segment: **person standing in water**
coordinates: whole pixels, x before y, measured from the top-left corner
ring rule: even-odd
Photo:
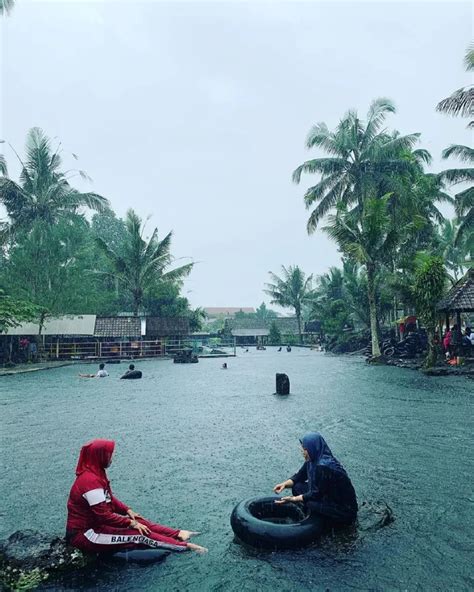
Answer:
[[[300,441],[305,462],[298,472],[289,479],[276,485],[272,490],[278,494],[288,488],[292,488],[292,496],[287,496],[275,501],[275,503],[282,504],[290,502],[303,502],[312,513],[317,513],[325,517],[330,525],[350,525],[356,520],[358,508],[355,491],[346,471],[334,456],[321,434],[317,432],[308,432]]]
[[[191,531],[175,529],[148,521],[114,496],[105,470],[111,465],[115,442],[110,440],[96,439],[84,445],[81,449],[76,471],[76,479],[71,488],[67,504],[67,512],[66,539],[69,544],[88,553],[107,553],[127,549],[154,548],[182,551],[191,550],[201,553],[208,551],[204,547],[188,542],[191,537],[200,533]]]

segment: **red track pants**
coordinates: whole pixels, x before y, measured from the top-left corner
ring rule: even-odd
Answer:
[[[136,529],[110,527],[106,525],[102,525],[97,528],[92,528],[83,533],[81,532],[77,533],[71,540],[72,545],[88,553],[99,553],[110,552],[127,549],[151,548],[166,549],[176,551],[185,551],[187,548],[186,544],[177,538],[179,530],[156,524],[144,519],[137,520],[151,529],[149,535],[141,535]]]

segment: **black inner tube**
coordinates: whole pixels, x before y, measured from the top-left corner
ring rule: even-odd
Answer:
[[[279,524],[294,524],[300,522],[305,519],[307,515],[301,506],[293,503],[280,504],[276,504],[273,500],[269,501],[265,500],[261,501],[257,500],[249,504],[249,512],[256,518],[268,522]]]

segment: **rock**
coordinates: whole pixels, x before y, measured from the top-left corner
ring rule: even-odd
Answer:
[[[373,502],[364,501],[360,506],[358,514],[358,529],[364,532],[374,532],[392,523],[395,518],[392,510],[388,504],[385,501]]]
[[[68,546],[63,538],[49,536],[32,530],[16,531],[4,542],[0,544],[0,582],[5,590],[29,590],[34,588],[55,572],[81,568],[90,563],[91,559],[72,547]]]
[[[290,392],[290,383],[289,378],[286,374],[282,373],[276,373],[276,394],[281,395],[288,395]]]

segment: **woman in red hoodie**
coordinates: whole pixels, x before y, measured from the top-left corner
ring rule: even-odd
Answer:
[[[155,548],[179,551],[193,550],[200,553],[208,551],[204,547],[188,542],[189,538],[198,533],[190,531],[174,529],[148,521],[116,498],[112,493],[105,469],[110,466],[115,445],[115,441],[95,439],[82,447],[76,469],[76,479],[71,489],[67,505],[68,513],[66,532],[66,540],[73,546],[90,553],[111,552],[126,549]]]

